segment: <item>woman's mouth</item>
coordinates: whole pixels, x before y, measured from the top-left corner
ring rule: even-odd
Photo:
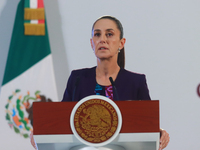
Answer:
[[[109,48],[103,47],[101,47],[97,50],[107,50]]]

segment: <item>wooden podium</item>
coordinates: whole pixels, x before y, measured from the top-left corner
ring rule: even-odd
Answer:
[[[151,101],[115,101],[121,112],[122,116],[122,127],[120,132],[117,138],[110,144],[119,145],[123,147],[127,150],[158,150],[159,146],[160,131],[159,122],[159,101],[155,100]],[[71,112],[73,108],[77,102],[34,102],[33,107],[33,124],[34,132],[33,134],[39,150],[70,150],[72,147],[83,144],[73,135],[70,125],[70,118]]]

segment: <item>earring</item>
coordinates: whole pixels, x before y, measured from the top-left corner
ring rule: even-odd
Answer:
[[[120,52],[120,47],[118,50],[119,54]]]

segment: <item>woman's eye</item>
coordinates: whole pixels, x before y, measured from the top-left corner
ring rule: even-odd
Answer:
[[[96,37],[100,36],[100,33],[95,33],[94,36],[98,36]]]
[[[108,38],[109,37],[114,35],[111,33],[107,33]]]

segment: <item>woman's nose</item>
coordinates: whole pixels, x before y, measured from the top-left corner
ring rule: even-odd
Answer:
[[[106,36],[103,36],[103,34],[100,38],[100,43],[105,43],[106,41]]]

